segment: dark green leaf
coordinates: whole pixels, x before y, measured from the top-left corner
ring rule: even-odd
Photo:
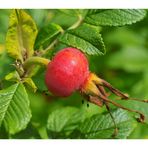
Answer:
[[[60,36],[59,40],[63,43],[68,45],[69,46],[75,47],[90,55],[96,55],[101,54],[99,55],[105,54],[105,48],[103,40],[100,33],[100,28],[98,27],[87,24],[84,24],[82,25],[76,29],[70,30],[65,33],[61,36]]]
[[[26,128],[27,125],[30,120],[31,116],[31,113],[29,107],[29,102],[27,93],[22,83],[17,83],[4,90],[1,90],[0,93],[0,125],[3,124],[8,132],[8,133],[13,134],[14,134]]]
[[[51,43],[57,36],[57,35],[61,33],[59,32],[62,32],[62,28],[58,25],[53,23],[51,24],[50,24],[41,28],[39,32],[35,43],[35,47],[36,49],[43,48],[43,49],[48,47]]]
[[[32,56],[34,52],[33,49],[34,43],[37,33],[37,28],[35,23],[32,19],[25,11],[21,10],[12,10],[11,15],[10,13],[9,28],[6,37],[6,48],[10,56],[16,59],[23,61],[23,59],[28,57]]]
[[[115,9],[111,10],[100,10],[102,11],[98,10],[92,11],[93,12],[89,13],[85,20],[85,22],[89,23],[90,24],[96,25],[109,26],[121,26],[130,24],[135,23],[138,21],[142,20],[146,15],[146,11],[145,10],[131,9]]]

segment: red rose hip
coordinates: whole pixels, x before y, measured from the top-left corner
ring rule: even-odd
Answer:
[[[70,47],[59,51],[54,57],[50,63],[48,64],[47,69],[45,76],[45,82],[50,92],[57,96],[65,97],[71,95],[75,90],[79,90],[87,78],[89,74],[88,62],[86,56],[76,48],[70,48]]]

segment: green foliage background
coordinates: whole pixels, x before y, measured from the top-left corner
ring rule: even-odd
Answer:
[[[105,108],[100,108],[92,104],[90,104],[88,109],[86,101],[83,105],[81,102],[83,99],[77,91],[71,96],[66,99],[53,99],[44,93],[47,89],[44,83],[44,68],[40,68],[36,75],[32,77],[32,79],[36,86],[29,81],[28,85],[23,86],[22,84],[14,84],[14,82],[4,80],[4,87],[1,83],[6,75],[15,70],[11,64],[14,63],[14,59],[9,57],[5,50],[6,40],[6,36],[9,24],[9,17],[12,10],[0,10],[0,89],[6,89],[1,91],[1,95],[0,104],[8,105],[10,104],[9,100],[13,98],[12,107],[17,113],[11,113],[11,108],[6,112],[11,114],[11,116],[7,115],[7,118],[3,122],[3,115],[1,112],[5,112],[5,108],[0,108],[0,122],[1,126],[0,131],[0,138],[53,138],[111,138],[114,129],[112,121],[107,113]],[[80,49],[86,53],[90,64],[90,70],[109,82],[124,92],[129,94],[134,97],[144,99],[148,98],[148,15],[143,18],[144,12],[133,12],[133,16],[128,15],[123,11],[122,13],[124,20],[117,16],[118,12],[109,12],[112,11],[102,12],[105,10],[90,10],[83,25],[73,30],[69,30],[59,38],[60,43],[56,46],[54,50],[48,53],[49,60],[54,55],[56,51],[68,46],[73,46]],[[49,43],[52,43],[62,31],[70,27],[75,27],[77,20],[86,15],[87,11],[83,10],[33,10],[25,10],[33,19],[39,31],[34,47],[34,50],[40,50],[48,48]],[[128,107],[142,111],[146,116],[146,124],[137,123],[133,117],[135,115],[114,107],[112,105],[112,110],[119,128],[119,135],[115,138],[137,138],[148,139],[148,105],[146,104],[133,101],[122,101],[122,104]],[[30,88],[37,89],[39,89],[34,93]],[[22,110],[22,114],[20,115],[18,110]],[[101,13],[100,17],[95,15]],[[24,105],[17,106],[16,103]],[[31,110],[28,109],[28,104],[31,108]],[[11,79],[11,75],[6,77]],[[114,95],[110,97],[114,100]],[[27,102],[29,97],[30,104]],[[31,26],[35,29],[34,25]],[[19,95],[23,92],[22,96]],[[111,16],[114,16],[113,20]]]

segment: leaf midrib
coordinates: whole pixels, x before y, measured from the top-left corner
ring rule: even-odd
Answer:
[[[21,23],[19,11],[18,13],[17,10],[15,11],[16,13],[18,23],[16,27],[17,27],[17,35],[19,44],[18,44],[20,48],[19,49],[19,50],[22,56],[23,54],[24,56],[24,43],[22,37],[23,39],[22,33],[22,29],[21,25],[23,25]],[[23,61],[23,56],[22,59]]]

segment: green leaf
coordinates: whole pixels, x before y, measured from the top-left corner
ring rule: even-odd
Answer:
[[[76,128],[77,127],[79,122],[83,120],[82,112],[80,112],[80,110],[74,107],[63,107],[65,108],[61,108],[54,111],[49,115],[47,125],[48,130],[54,132],[60,132],[66,130],[72,130]]]
[[[14,134],[26,128],[27,125],[30,120],[31,116],[31,113],[29,107],[29,102],[27,93],[22,83],[17,83],[4,90],[1,90],[0,93],[0,125],[3,124],[8,132],[8,133],[13,134]]]
[[[92,25],[86,24],[84,24],[82,25],[76,29],[67,31],[67,32],[60,36],[59,40],[63,43],[68,45],[69,46],[75,47],[90,55],[101,55],[105,54],[105,46],[102,38],[100,32],[100,28]]]
[[[59,35],[61,31],[62,33],[62,28],[58,25],[53,23],[51,24],[50,24],[41,28],[37,36],[35,44],[35,49],[38,49],[43,48],[43,49],[48,47],[51,43],[57,36],[58,35]]]
[[[91,24],[95,25],[110,26],[119,26],[128,25],[133,23],[137,23],[136,22],[141,20],[146,16],[146,12],[145,10],[131,9],[115,9],[111,10],[107,9],[109,10],[101,10],[101,11],[99,10],[93,11],[87,15],[86,20],[85,18],[85,22]]]
[[[93,116],[92,117],[85,120],[84,121],[79,127],[79,131],[80,131],[82,139],[83,138],[91,139],[100,138],[112,138],[112,134],[114,133],[114,125],[109,113],[104,115],[98,114],[97,114]],[[113,115],[115,119],[116,125],[117,123],[118,129],[119,129],[118,134],[116,138],[127,138],[132,131],[133,131],[134,127],[134,123],[130,116],[128,115],[126,111],[119,109],[115,110],[117,111],[112,112]]]
[[[8,31],[6,37],[6,48],[10,56],[14,58],[22,61],[23,63],[23,60],[33,55],[34,52],[33,49],[34,44],[37,33],[37,28],[35,23],[31,17],[31,16],[26,13],[25,11],[21,10],[12,10],[11,14],[10,15],[9,26]]]

